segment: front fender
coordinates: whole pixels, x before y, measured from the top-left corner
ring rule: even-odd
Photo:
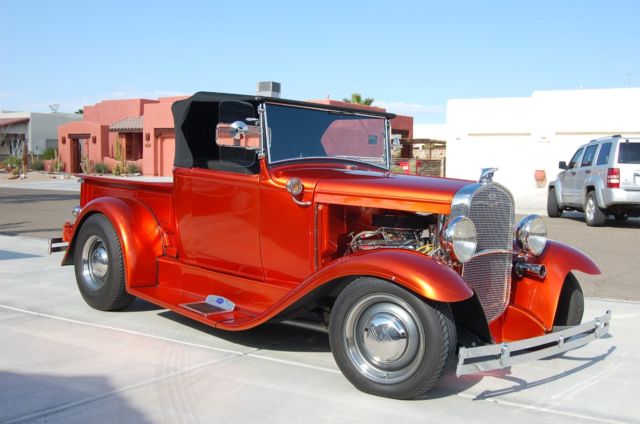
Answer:
[[[119,237],[124,258],[125,275],[127,288],[153,285],[157,283],[157,273],[156,258],[163,255],[162,232],[161,227],[152,212],[141,202],[133,199],[109,197],[97,198],[86,204],[77,218],[68,248],[61,265],[73,265],[75,245],[79,231],[84,221],[92,214],[100,213],[106,216],[114,227]]]
[[[459,275],[447,266],[426,255],[412,251],[397,249],[379,249],[365,252],[360,252],[338,259],[311,276],[302,285],[307,293],[320,286],[336,279],[355,275],[370,276],[387,280],[400,285],[425,298],[442,302],[457,302],[470,298],[474,293]]]
[[[543,254],[532,262],[545,265],[547,272],[546,279],[526,276],[514,283],[514,290],[513,304],[531,313],[543,324],[545,331],[549,331],[552,329],[561,290],[565,279],[568,273],[575,270],[592,275],[597,275],[601,273],[597,265],[585,254],[569,246],[559,242],[549,240]]]

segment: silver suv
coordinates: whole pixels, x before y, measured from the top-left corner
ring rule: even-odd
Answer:
[[[558,167],[563,170],[555,181],[550,182],[548,191],[547,210],[549,217],[559,217],[564,210],[577,210],[585,212],[585,220],[588,226],[603,226],[608,215],[612,215],[618,220],[624,220],[631,216],[640,216],[640,138],[624,138],[618,135],[594,140],[580,147],[575,153],[568,164],[562,160]]]

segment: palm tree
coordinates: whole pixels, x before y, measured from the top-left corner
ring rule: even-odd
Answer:
[[[374,102],[374,99],[368,97],[363,99],[360,93],[353,93],[352,92],[350,100],[349,98],[344,98],[343,101],[348,103],[364,105],[369,106]]]

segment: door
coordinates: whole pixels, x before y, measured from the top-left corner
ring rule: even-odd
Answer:
[[[561,182],[561,196],[563,205],[577,205],[577,197],[575,192],[576,178],[577,175],[576,170],[582,159],[584,148],[580,148],[573,156],[570,161],[566,170],[559,175],[559,179]]]
[[[587,180],[592,176],[593,167],[598,146],[597,144],[587,146],[581,160],[579,166],[576,170],[575,183],[575,200],[577,204],[584,205],[585,199],[585,188]]]
[[[263,276],[260,248],[259,227],[260,210],[259,175],[238,173],[207,169],[193,168],[191,174],[191,209],[190,250],[198,266],[208,269],[253,279],[262,280]]]

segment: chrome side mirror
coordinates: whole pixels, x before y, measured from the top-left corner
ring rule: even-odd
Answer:
[[[248,126],[245,122],[241,121],[236,121],[229,125],[229,132],[231,136],[234,140],[241,140],[247,134],[249,130]]]

